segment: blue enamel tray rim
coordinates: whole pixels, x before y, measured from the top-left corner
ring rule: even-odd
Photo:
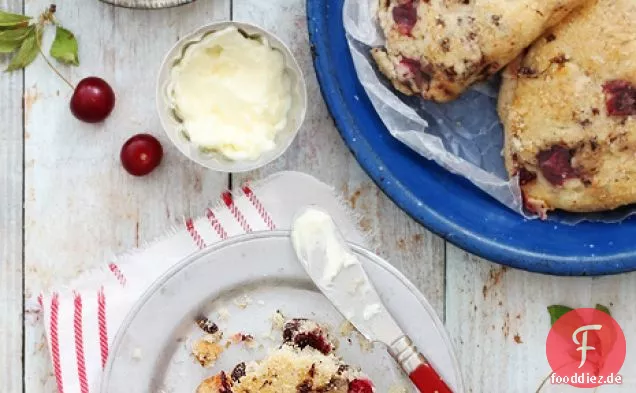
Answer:
[[[322,94],[339,131],[349,148],[360,164],[382,191],[408,214],[430,230],[463,249],[491,261],[519,269],[548,274],[574,276],[591,276],[615,274],[636,270],[636,249],[606,255],[596,256],[591,252],[583,254],[560,255],[523,249],[487,237],[467,226],[460,225],[452,219],[441,214],[433,205],[424,203],[390,171],[385,166],[383,160],[361,131],[361,118],[375,116],[373,127],[392,138],[378,116],[351,103],[351,98],[362,102],[367,107],[372,105],[356,77],[346,81],[338,80],[345,70],[353,70],[352,60],[347,46],[342,23],[342,0],[307,0],[307,8],[309,36],[314,56],[314,64]],[[607,224],[595,223],[584,223],[585,229],[602,231]],[[469,182],[447,172],[446,176],[456,183]],[[491,199],[484,194],[481,198]],[[523,225],[533,225],[529,222]]]

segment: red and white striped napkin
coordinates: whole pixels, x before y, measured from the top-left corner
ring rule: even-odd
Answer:
[[[204,216],[194,219],[185,219],[183,225],[145,248],[122,256],[118,260],[106,264],[105,268],[82,276],[69,286],[40,296],[39,300],[42,310],[54,373],[59,393],[97,393],[103,368],[107,360],[110,346],[123,319],[139,297],[151,284],[171,267],[188,255],[209,245],[237,235],[255,231],[284,230],[289,229],[293,215],[300,208],[307,205],[318,205],[331,213],[348,240],[357,243],[365,242],[346,206],[335,194],[332,188],[308,175],[297,172],[281,172],[253,185],[243,185],[240,193],[223,192],[218,206],[206,210]]]

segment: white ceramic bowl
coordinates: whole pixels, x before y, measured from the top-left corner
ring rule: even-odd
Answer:
[[[276,36],[262,28],[252,24],[233,21],[226,21],[212,23],[199,28],[178,41],[165,56],[158,75],[156,96],[158,114],[163,127],[169,138],[178,149],[190,159],[207,168],[223,172],[244,172],[259,168],[271,162],[284,153],[291,144],[298,132],[304,120],[307,108],[307,97],[306,84],[301,70],[295,58],[287,46]],[[201,151],[198,146],[190,142],[181,129],[179,121],[173,112],[173,108],[168,97],[168,86],[170,82],[172,66],[182,58],[185,48],[190,44],[198,42],[205,36],[216,31],[222,30],[230,26],[234,26],[251,36],[260,36],[266,38],[272,48],[279,51],[283,54],[287,72],[291,80],[292,90],[292,103],[286,128],[278,132],[275,142],[276,146],[273,150],[265,152],[255,160],[232,161],[217,153],[206,153]]]

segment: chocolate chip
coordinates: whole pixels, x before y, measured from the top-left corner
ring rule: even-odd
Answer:
[[[454,66],[449,66],[451,67],[444,68],[444,72],[450,81],[454,81],[457,76],[457,72],[455,70]]]
[[[203,316],[199,316],[196,320],[196,324],[206,333],[211,334],[218,332],[218,326],[207,318]]]
[[[440,43],[441,49],[445,52],[449,52],[450,50],[450,42],[449,38],[443,38]]]
[[[301,383],[302,384],[297,385],[296,389],[297,393],[309,393],[313,390],[312,389],[313,384],[311,380],[306,380]]]
[[[517,75],[520,76],[530,77],[536,75],[536,70],[532,69],[531,67],[523,66],[518,69]]]
[[[561,65],[569,61],[565,54],[559,54],[559,55],[554,57],[551,59],[550,60],[551,63]]]
[[[546,37],[546,41],[549,42],[555,41],[556,37],[553,33],[549,33]]]
[[[242,377],[246,375],[246,366],[244,362],[242,362],[235,366],[231,374],[231,379],[236,382],[238,382]]]

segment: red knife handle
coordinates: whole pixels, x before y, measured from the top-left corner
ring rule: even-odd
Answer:
[[[430,364],[423,355],[419,353],[411,341],[407,336],[403,336],[395,342],[389,347],[389,351],[393,357],[397,360],[401,367],[409,376],[413,383],[421,393],[452,393],[452,391],[437,372]]]
[[[452,391],[438,374],[431,366],[429,363],[422,363],[413,371],[409,375],[410,379],[417,388],[420,393],[451,393]]]

